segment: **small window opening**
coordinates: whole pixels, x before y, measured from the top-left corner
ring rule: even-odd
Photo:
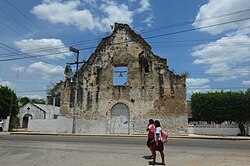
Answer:
[[[150,72],[149,67],[149,66],[148,63],[145,67],[145,73],[149,73]]]
[[[113,80],[114,85],[126,85],[127,83],[127,66],[122,66],[124,67],[114,67]]]

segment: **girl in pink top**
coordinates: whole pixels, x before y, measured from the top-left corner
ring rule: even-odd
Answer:
[[[150,150],[151,150],[152,156],[151,154],[150,159],[154,158],[153,157],[153,153],[151,149],[151,144],[153,143],[154,137],[154,129],[155,131],[154,121],[155,120],[151,119],[150,118],[147,130],[148,132],[148,136],[147,145]]]
[[[157,120],[155,120],[155,125],[154,138],[154,142],[151,147],[152,152],[153,156],[153,162],[151,163],[155,163],[156,161],[156,151],[159,151],[161,155],[162,162],[158,164],[163,165],[165,165],[164,154],[164,145],[162,141],[161,140],[161,130],[162,130],[160,126],[160,122]]]

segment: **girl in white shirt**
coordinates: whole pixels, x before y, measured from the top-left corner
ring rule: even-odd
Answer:
[[[156,151],[159,151],[161,155],[162,162],[158,164],[163,165],[165,165],[164,154],[163,149],[164,151],[164,145],[162,141],[161,140],[161,132],[162,130],[160,126],[160,122],[157,120],[155,120],[155,127],[154,138],[154,142],[152,146],[151,145],[151,149],[153,154],[153,162],[152,162],[153,164],[156,163]]]

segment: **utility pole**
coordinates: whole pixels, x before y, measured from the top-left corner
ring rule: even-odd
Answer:
[[[68,63],[71,64],[76,64],[76,68],[75,77],[76,75],[75,90],[74,103],[73,116],[73,122],[72,133],[75,133],[76,131],[75,132],[76,128],[76,111],[77,101],[78,85],[78,72],[79,56],[79,49],[73,48],[74,47],[70,47],[70,51],[74,52],[75,54],[76,52],[76,62],[72,63]]]
[[[10,104],[9,117],[9,124],[8,131],[11,131],[12,127],[11,129],[12,126],[11,125],[12,122],[11,120],[12,112],[11,114],[12,110],[12,103],[13,97],[13,93],[15,94],[16,93],[16,89],[15,87],[13,92],[14,93],[11,92],[11,99]],[[18,80],[19,70],[17,70],[17,75],[16,77]]]

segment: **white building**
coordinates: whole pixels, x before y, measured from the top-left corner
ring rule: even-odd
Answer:
[[[28,126],[29,119],[57,119],[57,118],[59,115],[60,111],[60,107],[53,106],[51,105],[37,104],[27,103],[19,109],[19,113],[17,116],[19,119],[21,129],[22,128],[27,128]]]

